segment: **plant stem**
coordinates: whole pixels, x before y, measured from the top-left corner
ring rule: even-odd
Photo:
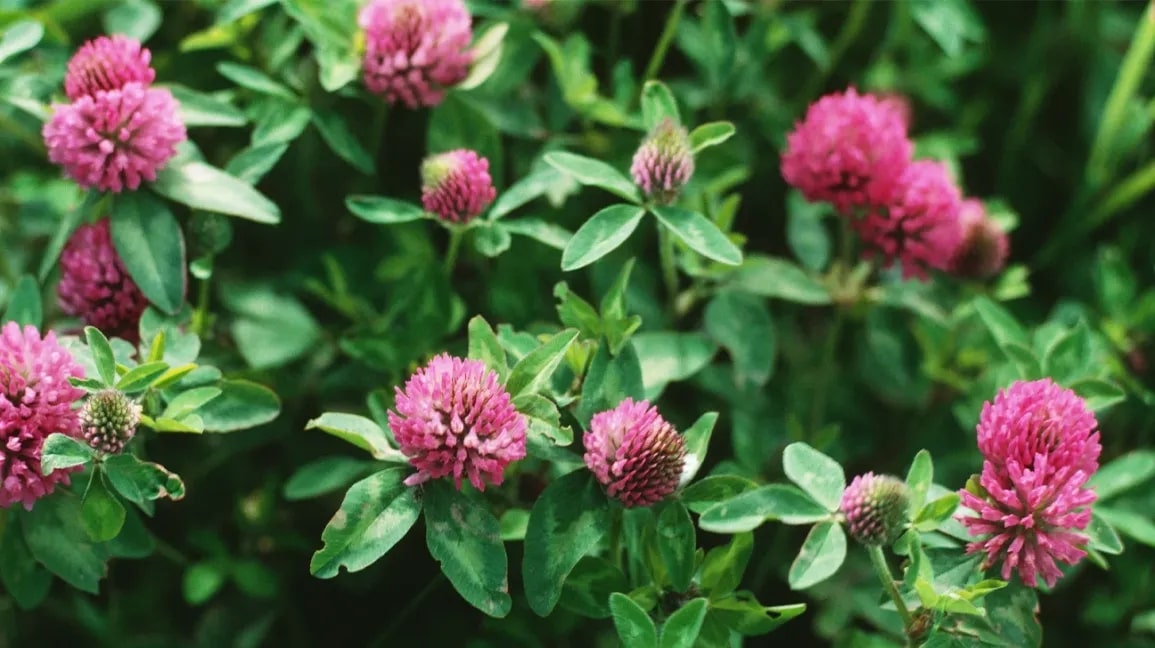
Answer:
[[[450,238],[449,245],[444,262],[444,268],[447,275],[452,275],[457,259],[465,232],[464,228],[454,227],[450,227]]]
[[[675,257],[675,251],[672,236],[662,224],[658,222],[659,249],[662,274],[669,301],[669,311],[672,316],[676,317],[678,290],[678,278]]]
[[[676,0],[674,8],[668,16],[664,27],[657,44],[646,67],[643,82],[654,79],[657,75],[663,63],[684,11],[687,0]]]
[[[372,124],[370,145],[372,149],[375,164],[379,154],[382,141],[383,140],[388,111],[388,104],[381,100],[375,111]]]
[[[209,315],[208,310],[210,298],[210,279],[206,278],[199,281],[198,286],[198,294],[196,310],[194,312],[191,324],[193,333],[199,337],[204,335],[207,329],[207,324]]]
[[[824,421],[827,398],[834,367],[836,350],[845,318],[843,308],[836,305],[834,319],[829,328],[824,344],[818,379],[812,403],[809,431],[812,439],[816,437]]]
[[[383,646],[388,645],[387,641],[405,620],[422,604],[424,600],[446,580],[444,573],[438,573],[436,577],[430,580],[422,590],[415,596],[408,603],[398,614],[394,615],[391,623],[370,646]]]
[[[610,534],[609,556],[612,563],[622,570],[621,557],[621,540],[623,524],[623,510],[616,507],[612,515]]]
[[[827,61],[818,74],[812,76],[806,91],[802,96],[808,98],[815,96],[819,93],[822,87],[863,28],[873,2],[869,0],[855,0],[843,25],[835,40],[830,48]]]
[[[903,622],[904,629],[908,635],[913,623],[913,617],[911,613],[906,607],[895,583],[888,564],[882,550],[881,546],[871,545],[868,550],[872,564],[884,588],[894,603]]]

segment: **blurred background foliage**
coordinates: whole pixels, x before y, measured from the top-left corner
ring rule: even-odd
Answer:
[[[148,560],[115,563],[97,598],[57,585],[42,608],[24,612],[0,594],[0,647],[38,641],[128,646],[388,645],[551,646],[615,645],[611,630],[560,610],[547,621],[534,616],[517,596],[509,619],[486,619],[452,593],[415,533],[371,569],[329,581],[308,576],[308,558],[345,485],[366,469],[338,440],[303,429],[321,410],[384,412],[398,383],[433,351],[464,350],[464,322],[474,313],[528,331],[547,330],[558,320],[553,286],[561,280],[593,304],[606,293],[624,261],[637,256],[628,304],[644,323],[635,338],[647,384],[672,422],[685,427],[705,410],[721,411],[708,469],[773,479],[784,444],[805,437],[851,470],[901,473],[919,447],[933,451],[941,484],[960,486],[979,466],[972,433],[981,403],[1016,375],[1003,344],[977,325],[971,297],[987,294],[1027,329],[1008,333],[1046,363],[1038,370],[1109,379],[1126,387],[1127,399],[1101,414],[1105,460],[1150,444],[1155,303],[1152,210],[1155,21],[1141,2],[970,2],[959,0],[888,2],[556,0],[538,12],[501,2],[470,1],[477,25],[509,21],[502,59],[490,80],[427,111],[384,110],[358,86],[353,0],[0,0],[0,285],[1,305],[23,273],[35,273],[49,238],[82,197],[45,159],[37,115],[59,90],[66,61],[79,42],[105,31],[123,31],[146,41],[162,81],[200,121],[190,134],[206,160],[258,185],[284,213],[277,227],[197,216],[185,219],[192,259],[202,259],[190,295],[208,300],[213,318],[203,354],[219,367],[274,387],[285,405],[280,419],[254,430],[157,448],[157,458],[186,478],[188,496],[156,512],[157,554]],[[423,221],[384,228],[354,218],[343,204],[349,194],[374,193],[412,201],[419,195],[418,165],[427,152],[467,145],[490,157],[498,192],[542,165],[541,154],[564,147],[625,168],[642,135],[636,113],[641,82],[658,77],[672,86],[687,124],[727,119],[740,135],[702,156],[684,200],[745,238],[747,265],[731,276],[687,261],[684,268],[731,290],[707,302],[708,290],[666,308],[653,235],[639,236],[591,268],[562,275],[551,240],[566,236],[610,199],[556,174],[546,195],[517,213],[551,225],[510,241],[511,252],[492,258],[467,249],[449,282],[440,269],[446,235]],[[816,96],[849,86],[908,97],[919,154],[948,160],[965,188],[1013,229],[1010,268],[992,284],[903,284],[888,272],[839,333],[821,277],[832,257],[833,216],[788,192],[777,167],[786,132]],[[1128,548],[1106,572],[1086,563],[1040,603],[1046,646],[1155,646],[1155,497],[1136,488],[1110,500]],[[772,637],[789,645],[885,646],[865,559],[850,563],[836,580],[802,594],[788,591],[784,576],[801,531],[769,524],[760,530],[746,586],[766,602],[810,601],[810,611]],[[43,41],[31,51],[21,46],[31,20],[43,26]],[[319,456],[330,462],[289,480]],[[510,545],[514,583],[521,548]]]

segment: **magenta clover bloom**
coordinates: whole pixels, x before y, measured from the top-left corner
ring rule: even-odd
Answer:
[[[93,224],[81,225],[71,236],[60,256],[61,277],[57,289],[59,304],[65,313],[81,318],[85,324],[93,326],[105,333],[135,342],[139,337],[138,328],[140,318],[149,303],[127,271],[111,240],[109,220],[105,218]]]
[[[978,445],[985,459],[979,482],[981,492],[960,491],[961,503],[978,515],[959,517],[972,536],[980,538],[967,546],[968,553],[985,553],[985,567],[1001,563],[1001,578],[1008,579],[1016,570],[1025,585],[1035,587],[1039,578],[1052,587],[1062,575],[1057,563],[1074,565],[1086,555],[1084,530],[1092,519],[1090,507],[1097,495],[1085,485],[1097,468],[1101,448],[1096,419],[1079,396],[1047,379],[1016,383],[998,393],[993,402],[985,402],[977,429]]]
[[[627,507],[649,506],[664,500],[677,489],[685,462],[686,453],[684,439],[658,412],[649,402],[644,400],[636,402],[628,397],[614,409],[595,414],[582,440],[585,447],[584,462],[607,491],[608,495],[618,500]]]
[[[465,80],[472,60],[472,53],[468,48],[472,39],[471,18],[462,0],[373,0],[360,11],[358,22],[365,34],[366,48],[363,60],[363,77],[366,87],[375,94],[382,95],[389,104],[403,103],[411,109],[434,106],[442,101],[446,89]]]
[[[68,63],[64,84],[66,95],[73,101],[86,96],[94,96],[100,91],[119,90],[129,83],[137,82],[147,87],[155,78],[155,72],[150,65],[151,53],[133,38],[118,34],[109,36],[100,36],[83,44],[76,52]]]
[[[907,520],[909,503],[909,490],[905,482],[896,477],[868,472],[853,479],[841,497],[840,510],[845,516],[850,535],[864,545],[885,545],[896,539]]]
[[[428,480],[451,476],[459,491],[465,477],[477,489],[484,490],[487,482],[494,485],[502,484],[504,470],[508,465],[525,457],[527,420],[513,407],[510,395],[500,384],[496,373],[477,360],[462,359],[443,354],[436,357],[410,377],[403,389],[396,388],[395,410],[388,413],[389,424],[401,450],[418,472],[408,478],[405,484],[416,485]]]
[[[979,279],[986,279],[998,274],[1005,266],[1009,252],[1009,241],[1006,233],[988,216],[981,200],[969,199],[963,202],[960,217],[961,238],[952,256],[950,267],[954,274],[964,277]]]
[[[34,326],[20,327],[16,322],[9,322],[0,329],[0,508],[8,508],[17,502],[30,511],[35,501],[53,492],[56,484],[69,484],[69,473],[80,468],[56,470],[47,475],[42,474],[40,458],[43,442],[50,434],[58,432],[76,437],[79,432],[78,416],[71,405],[83,396],[83,392],[70,384],[69,378],[84,376],[83,370],[57,341],[54,333],[50,332],[43,336]]]
[[[489,161],[472,150],[458,149],[426,158],[421,167],[422,185],[422,203],[425,210],[437,216],[444,222],[462,224],[468,222],[482,213],[495,200],[496,192],[489,171]]]

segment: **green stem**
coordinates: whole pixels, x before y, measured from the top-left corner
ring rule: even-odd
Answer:
[[[375,163],[378,156],[379,156],[381,144],[383,140],[388,111],[388,104],[381,100],[376,108],[373,118],[370,143],[374,156]]]
[[[1127,118],[1127,108],[1139,87],[1155,52],[1155,2],[1149,4],[1145,15],[1141,20],[1120,68],[1118,75],[1104,107],[1101,121],[1092,146],[1086,173],[1087,182],[1095,188],[1106,183],[1110,176],[1111,156],[1117,152],[1113,150],[1120,131]]]
[[[658,223],[660,263],[663,279],[668,296],[670,313],[676,317],[678,293],[678,277],[675,259],[675,251],[672,236],[662,224]]]
[[[208,313],[210,298],[210,279],[206,278],[199,281],[198,288],[197,306],[194,312],[191,324],[193,333],[199,336],[203,336],[207,331],[209,312]]]
[[[818,380],[814,393],[812,404],[809,431],[812,439],[816,437],[824,421],[828,393],[833,374],[837,346],[845,318],[844,309],[836,305],[834,319],[829,328],[823,348]]]
[[[829,51],[827,61],[818,74],[812,76],[807,91],[802,96],[809,98],[817,95],[830,75],[837,67],[838,63],[863,29],[872,4],[872,0],[855,0],[841,29]]]
[[[868,551],[872,564],[879,579],[887,593],[894,603],[903,622],[904,628],[908,635],[913,623],[913,616],[904,603],[893,578],[881,547],[876,545],[870,545]]]
[[[646,67],[642,82],[655,79],[663,63],[684,11],[687,0],[676,0],[674,8],[668,16],[664,27],[657,44]]]
[[[428,582],[424,588],[406,604],[400,612],[392,617],[392,623],[369,645],[376,646],[384,646],[389,645],[388,640],[400,626],[424,601],[429,595],[445,582],[446,578],[442,572]]]
[[[622,569],[622,558],[621,546],[623,522],[623,510],[616,507],[612,515],[610,534],[609,557],[610,561],[620,569]]]
[[[444,268],[447,275],[452,275],[460,250],[465,231],[462,227],[450,227],[450,237],[449,246],[444,261]]]

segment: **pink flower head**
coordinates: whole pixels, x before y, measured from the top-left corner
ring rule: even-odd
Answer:
[[[962,235],[959,213],[962,207],[962,196],[944,164],[935,161],[921,160],[909,164],[899,178],[891,197],[884,208],[873,209],[854,224],[869,253],[880,256],[886,266],[901,260],[904,278],[915,277],[926,280],[929,269],[948,270]]]
[[[413,110],[421,106],[435,106],[442,101],[445,89],[464,81],[472,60],[472,53],[468,48],[472,39],[471,18],[462,0],[372,0],[359,13],[359,24],[366,36],[366,50],[363,61],[363,76],[366,87],[372,92],[382,96],[391,104],[401,102]]]
[[[905,482],[896,477],[869,472],[856,477],[845,490],[839,507],[845,517],[851,536],[865,545],[884,545],[894,540],[902,530],[908,516],[909,490]]]
[[[36,500],[53,492],[57,483],[69,483],[68,473],[77,469],[56,470],[45,476],[41,470],[41,450],[45,438],[56,431],[76,437],[79,432],[78,415],[72,408],[72,403],[83,396],[83,392],[70,384],[69,377],[83,377],[84,371],[49,331],[43,338],[34,326],[20,327],[16,322],[9,322],[0,329],[0,508],[7,508],[19,502],[29,511]]]
[[[425,210],[436,215],[444,221],[455,223],[466,223],[482,213],[495,199],[496,193],[489,171],[489,161],[472,150],[458,149],[426,158],[421,167],[422,185],[422,202]]]
[[[652,198],[663,204],[670,204],[692,175],[694,170],[694,158],[687,130],[669,118],[665,118],[655,126],[634,155],[631,168],[631,173],[635,182],[643,191],[647,197]]]
[[[1001,576],[1007,580],[1016,569],[1024,584],[1034,587],[1039,576],[1051,587],[1062,576],[1056,562],[1073,565],[1086,555],[1082,547],[1088,540],[1081,532],[1091,520],[1090,505],[1097,495],[1084,485],[1097,469],[1101,448],[1096,419],[1079,396],[1047,379],[1028,382],[1017,382],[997,394],[993,403],[985,402],[977,429],[979,448],[985,459],[979,482],[983,493],[960,491],[962,505],[978,513],[977,517],[959,516],[971,535],[981,538],[967,546],[968,553],[986,552],[985,567],[1001,562]]]
[[[135,39],[123,35],[99,36],[83,44],[69,61],[64,82],[65,92],[72,101],[87,96],[95,96],[98,91],[119,90],[129,83],[136,82],[146,86],[155,79],[155,72],[150,65],[151,52]]]
[[[128,398],[124,393],[114,389],[105,389],[92,394],[86,400],[79,414],[81,435],[93,449],[106,454],[119,454],[135,434],[143,410],[140,404]]]
[[[846,215],[855,207],[872,207],[885,204],[904,169],[910,163],[912,148],[903,114],[898,110],[894,101],[867,94],[861,95],[851,88],[845,92],[827,95],[810,105],[804,118],[787,137],[787,145],[781,156],[781,173],[787,183],[799,189],[809,201],[828,201]]]
[[[176,153],[176,147],[187,138],[186,130],[179,114],[179,105],[168,90],[146,87],[138,82],[131,82],[118,89],[97,92],[94,96],[84,96],[67,105],[55,105],[53,117],[42,127],[50,161],[63,166],[67,174],[83,187],[119,193],[125,189],[136,190],[143,180],[154,181],[157,173]]]
[[[960,212],[961,237],[953,255],[950,265],[952,272],[960,276],[979,279],[992,277],[1002,270],[1006,263],[1009,251],[1008,235],[988,216],[981,200],[969,199],[963,202]]]
[[[500,486],[506,466],[526,456],[526,418],[513,408],[509,393],[498,383],[498,375],[479,361],[458,358],[443,354],[433,358],[426,366],[412,375],[403,389],[396,388],[395,410],[388,413],[389,424],[402,451],[418,471],[405,481],[408,486],[451,475],[459,491],[464,477],[476,488],[484,491],[487,482]]]
[[[85,324],[93,326],[108,334],[132,341],[137,341],[139,320],[149,303],[127,271],[111,240],[109,220],[105,218],[93,224],[81,225],[73,234],[60,255],[61,278],[57,288],[59,304],[65,313],[80,317]]]
[[[584,461],[610,495],[629,507],[650,506],[663,500],[677,489],[684,465],[686,453],[684,439],[658,412],[649,402],[644,400],[636,402],[628,397],[614,409],[595,414],[582,440],[585,447]]]

